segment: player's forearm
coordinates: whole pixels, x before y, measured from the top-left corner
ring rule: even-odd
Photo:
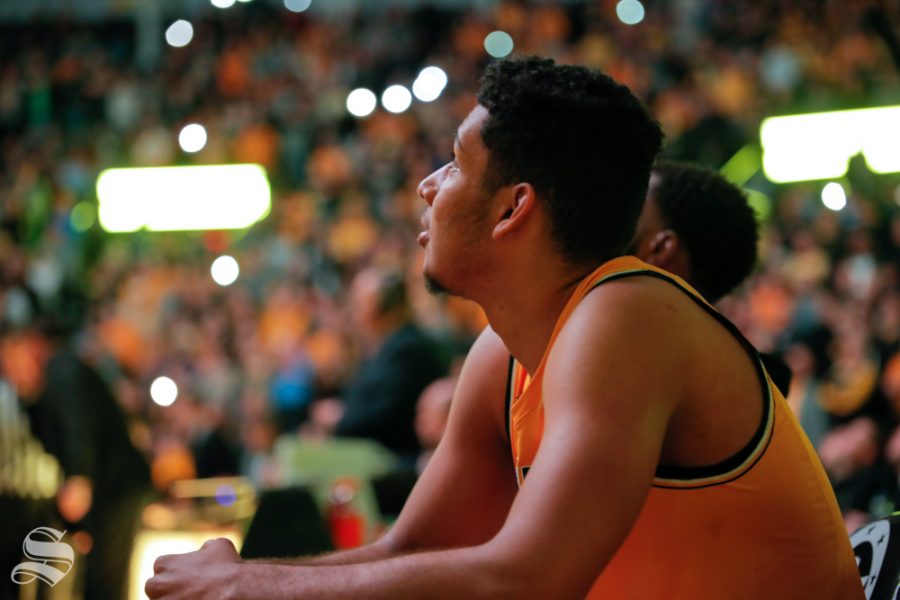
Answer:
[[[332,566],[349,565],[384,560],[402,554],[394,548],[385,540],[383,539],[375,543],[363,547],[320,555],[282,559],[262,559],[249,561],[255,563],[285,565],[312,566]]]
[[[300,598],[307,599],[323,598],[356,600],[360,598],[375,599],[393,599],[401,597],[421,597],[454,599],[462,597],[472,600],[479,598],[515,597],[521,580],[498,568],[480,547],[409,554],[380,561],[340,566],[308,566],[244,563],[232,571],[228,597],[234,599],[284,600]]]

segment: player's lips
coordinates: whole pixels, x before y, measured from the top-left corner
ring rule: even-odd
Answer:
[[[422,216],[420,220],[423,230],[418,234],[417,239],[418,244],[423,247],[427,244],[430,237],[429,231],[430,221],[430,216],[427,210]]]

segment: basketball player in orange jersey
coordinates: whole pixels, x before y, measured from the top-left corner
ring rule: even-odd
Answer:
[[[427,204],[419,241],[426,249],[424,272],[433,287],[476,300],[486,312],[494,335],[480,337],[463,369],[447,432],[394,527],[373,546],[290,565],[242,562],[229,542],[215,539],[193,554],[160,557],[146,589],[151,598],[609,598],[850,599],[863,597],[853,554],[825,474],[781,396],[768,379],[752,346],[683,281],[623,253],[634,229],[662,134],[630,92],[605,76],[581,67],[557,66],[547,59],[528,58],[496,62],[487,69],[473,110],[459,128],[452,161],[422,181],[418,191]],[[509,413],[503,407],[505,361],[477,360],[478,356],[502,358],[507,347],[515,358]]]

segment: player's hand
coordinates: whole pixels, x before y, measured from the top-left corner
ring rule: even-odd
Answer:
[[[191,600],[203,598],[212,598],[224,600],[232,596],[233,587],[231,583],[237,572],[236,565],[240,564],[241,560],[233,544],[225,538],[217,538],[206,542],[199,550],[191,553],[160,556],[154,563],[154,576],[145,583],[145,592],[149,598],[165,600]]]

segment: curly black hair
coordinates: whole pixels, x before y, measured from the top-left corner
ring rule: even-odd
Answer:
[[[563,255],[575,265],[596,264],[622,254],[631,238],[645,198],[651,167],[662,143],[663,135],[660,127],[630,90],[604,74],[583,66],[557,65],[551,59],[529,56],[502,60],[489,65],[481,80],[477,100],[490,113],[481,131],[483,142],[489,151],[488,176],[485,185],[489,192],[518,181],[531,183],[544,202],[550,218],[553,238]]]
[[[754,212],[742,191],[713,170],[693,165],[669,161],[661,161],[652,169],[657,181],[649,193],[659,209],[663,221],[679,238],[684,246],[691,264],[691,283],[707,300],[714,302],[737,287],[752,271],[757,260],[758,238],[758,227]]]

